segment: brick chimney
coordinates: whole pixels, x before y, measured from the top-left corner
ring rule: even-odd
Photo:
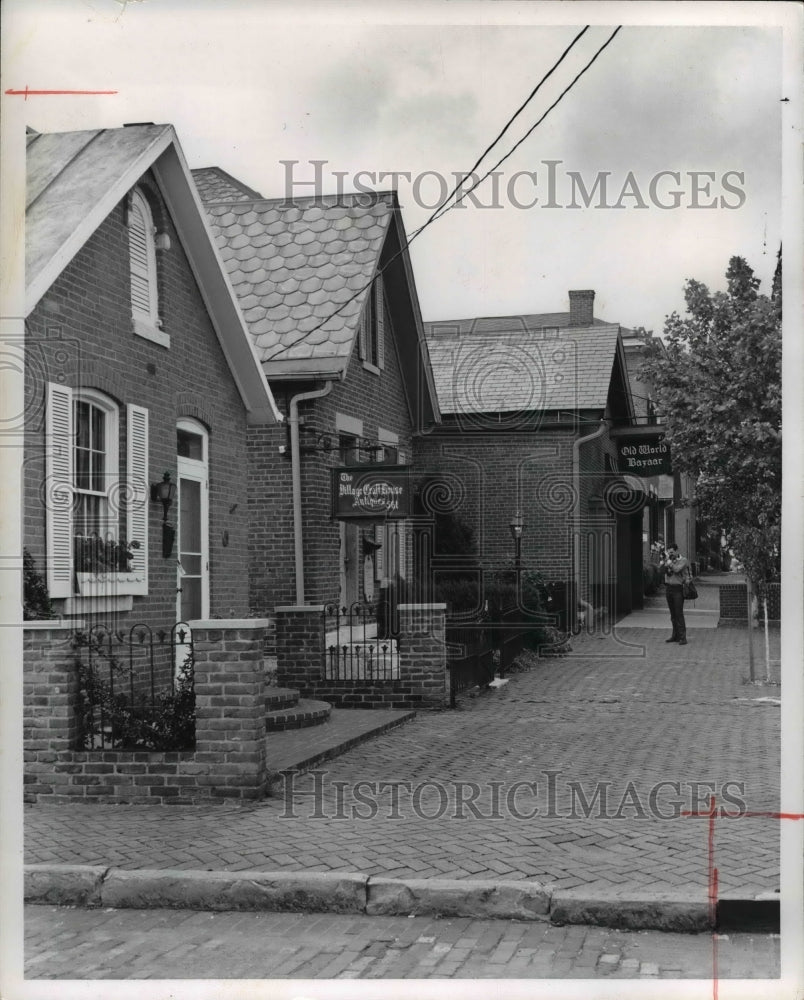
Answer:
[[[587,327],[593,325],[593,320],[594,300],[595,294],[594,290],[569,290],[570,312],[570,327]]]

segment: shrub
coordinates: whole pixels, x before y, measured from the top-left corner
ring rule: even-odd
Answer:
[[[38,620],[54,618],[54,614],[48,593],[46,583],[42,575],[38,572],[34,561],[27,549],[23,549],[23,620]]]
[[[652,563],[643,564],[643,591],[645,596],[649,596],[656,593],[661,582],[661,574],[658,566]]]
[[[157,691],[152,701],[143,695],[139,705],[121,691],[118,684],[113,695],[110,681],[101,676],[101,669],[121,682],[128,677],[128,672],[115,657],[106,655],[98,645],[93,650],[99,658],[98,663],[90,666],[77,651],[88,644],[90,640],[80,632],[73,639],[79,683],[79,726],[78,749],[110,748],[151,751],[172,751],[193,749],[195,744],[195,700],[192,659],[188,657],[178,672],[173,688]]]

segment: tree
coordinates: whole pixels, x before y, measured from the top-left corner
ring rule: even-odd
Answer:
[[[781,249],[771,298],[758,293],[760,283],[745,260],[732,256],[726,272],[727,292],[712,292],[702,283],[689,279],[685,285],[686,315],[671,314],[664,327],[665,351],[655,344],[643,365],[642,374],[652,385],[654,397],[664,421],[675,468],[696,477],[696,495],[703,518],[727,528],[735,553],[743,564],[757,594],[765,598],[767,582],[778,577],[780,566],[781,514]]]

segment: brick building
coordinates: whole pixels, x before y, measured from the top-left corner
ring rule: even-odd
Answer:
[[[179,620],[244,616],[248,611],[248,504],[246,439],[249,427],[275,427],[280,417],[255,354],[173,129],[169,126],[141,125],[96,131],[28,135],[26,226],[26,423],[24,489],[24,544],[46,582],[54,611],[61,617],[113,621],[118,629],[140,621],[161,629]],[[176,490],[168,510],[151,493],[160,482]]]
[[[472,527],[477,545],[469,563],[484,573],[512,567],[514,551],[509,525],[515,512],[521,511],[525,524],[521,544],[522,569],[539,571],[547,582],[576,589],[579,600],[597,607],[604,605],[621,615],[642,605],[642,513],[647,497],[640,480],[617,473],[617,447],[611,431],[633,424],[634,414],[620,327],[594,318],[594,291],[571,291],[569,312],[427,323],[428,342],[443,420],[418,438],[414,450],[417,474],[430,483],[438,510],[452,512]],[[434,559],[434,574],[454,572]]]
[[[415,431],[440,419],[421,317],[397,197],[392,193],[310,197],[290,200],[268,200],[215,166],[192,172],[262,365],[286,425],[250,427],[248,433],[249,470],[249,567],[251,610],[265,615],[278,606],[376,600],[382,581],[408,575],[411,559],[406,520],[370,518],[359,521],[333,519],[331,470],[340,466],[405,466],[411,462]]]

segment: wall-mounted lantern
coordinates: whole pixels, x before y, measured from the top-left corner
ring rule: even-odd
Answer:
[[[163,475],[163,481],[151,485],[151,502],[161,502],[163,510],[162,531],[162,558],[168,558],[172,553],[176,535],[175,527],[168,523],[167,519],[169,510],[175,499],[177,491],[177,484],[172,482],[170,472],[166,471]]]

